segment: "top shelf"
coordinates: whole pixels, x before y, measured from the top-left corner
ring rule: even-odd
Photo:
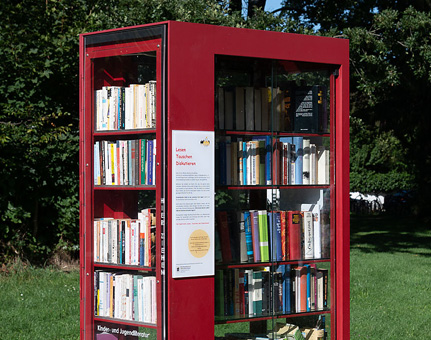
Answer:
[[[240,131],[236,130],[218,130],[218,134],[221,135],[230,135],[253,136],[267,136],[269,135],[283,137],[283,136],[290,137],[298,136],[307,137],[330,137],[330,133],[306,133],[292,132],[270,131],[250,131],[244,130]]]

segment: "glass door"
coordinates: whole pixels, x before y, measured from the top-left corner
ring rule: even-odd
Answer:
[[[88,250],[85,255],[86,274],[82,282],[87,296],[84,311],[86,337],[96,339],[161,339],[163,319],[163,280],[160,261],[162,244],[161,237],[162,230],[160,201],[164,196],[161,164],[163,145],[164,118],[162,94],[164,66],[164,25],[156,26],[91,34],[85,37],[84,65],[85,83],[85,111],[83,124],[87,167],[91,167],[91,176],[86,176],[87,202],[84,226],[86,238],[84,247]]]

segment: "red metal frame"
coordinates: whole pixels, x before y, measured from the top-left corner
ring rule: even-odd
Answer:
[[[348,41],[340,39],[225,27],[168,21],[160,24],[167,25],[167,69],[164,88],[158,88],[158,93],[166,93],[165,102],[167,114],[166,147],[157,154],[160,165],[160,154],[170,155],[172,150],[172,130],[193,130],[214,131],[214,78],[215,56],[220,55],[286,60],[286,67],[301,68],[305,63],[318,64],[338,71],[338,76],[331,76],[331,95],[337,94],[331,101],[331,160],[332,167],[331,197],[332,207],[336,207],[331,213],[331,228],[335,237],[331,245],[331,290],[332,302],[331,309],[332,339],[346,340],[350,338],[349,245],[350,232],[349,217],[349,66]],[[171,245],[170,231],[172,227],[170,213],[172,198],[172,168],[167,155],[166,204],[167,250],[166,325],[158,325],[158,334],[163,334],[162,327],[166,327],[166,338],[178,340],[188,339],[191,333],[201,339],[211,339],[214,335],[214,277],[201,277],[186,279],[173,279],[170,270],[172,263],[169,252]],[[91,304],[85,301],[92,296],[91,287],[92,261],[90,249],[91,244],[86,237],[90,229],[86,228],[92,220],[91,207],[94,190],[88,177],[92,167],[91,155],[93,138],[100,135],[93,132],[90,111],[84,109],[92,106],[89,82],[92,75],[91,64],[84,54],[89,52],[83,47],[83,36],[81,36],[80,93],[81,133],[80,172],[81,218],[80,222],[81,246],[81,337],[84,338],[84,329],[91,329]],[[115,45],[115,52],[108,46],[95,47],[91,52],[98,57],[124,53],[122,51],[140,49],[132,44]],[[158,113],[157,136],[162,135],[160,118]],[[157,197],[161,197],[159,180],[157,186]],[[155,25],[135,26],[131,29],[150,27]],[[162,96],[158,96],[158,108],[161,104]],[[157,301],[161,301],[161,293],[159,288]],[[124,31],[120,29],[107,32]]]
[[[94,264],[92,250],[92,222],[95,216],[101,216],[117,218],[135,218],[139,190],[156,192],[156,210],[160,212],[161,153],[157,153],[156,160],[156,186],[137,186],[133,187],[125,186],[108,187],[106,186],[94,187],[92,175],[93,164],[92,147],[95,140],[103,138],[120,138],[126,136],[136,136],[155,135],[159,145],[161,144],[161,119],[162,96],[156,96],[157,108],[156,129],[150,129],[94,132],[93,107],[93,95],[94,89],[106,85],[124,85],[125,79],[120,76],[124,70],[111,65],[112,70],[119,72],[119,77],[114,77],[104,70],[104,74],[95,76],[94,63],[103,58],[133,54],[151,51],[155,51],[157,60],[156,73],[158,80],[162,79],[162,65],[161,39],[146,40],[140,43],[134,42],[89,47],[85,48],[83,38],[87,35],[82,35],[80,47],[80,131],[80,212],[81,216],[80,221],[81,277],[80,281],[81,295],[81,339],[93,339],[94,333],[94,321],[109,322],[108,318],[94,317],[93,290],[93,274],[94,268],[106,269],[139,270],[144,272],[155,271],[158,288],[157,293],[157,321],[162,319],[162,301],[160,283],[160,260],[156,264],[156,268],[142,268],[101,264]],[[113,320],[112,323],[136,327],[141,324],[125,320]],[[157,325],[148,325],[144,327],[157,329],[158,333],[162,333],[162,323],[158,321]],[[160,240],[160,215],[157,215],[157,240]],[[162,81],[157,81],[157,94],[162,92]],[[157,247],[156,258],[160,258],[160,243]]]

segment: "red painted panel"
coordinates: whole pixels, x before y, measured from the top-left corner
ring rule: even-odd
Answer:
[[[181,42],[182,38],[181,32],[169,29],[168,34],[168,51],[172,52],[168,57],[168,141],[167,158],[171,153],[171,142],[172,130],[199,130],[214,131],[214,56],[209,53],[204,53],[199,46],[190,46],[190,39],[184,39],[185,45]],[[190,335],[202,339],[210,339],[214,337],[214,277],[206,277],[187,279],[173,279],[170,271],[171,265],[171,259],[168,255],[168,339],[190,339]],[[172,202],[171,192],[172,164],[168,165],[168,202]],[[170,246],[172,240],[168,239],[168,250]],[[172,221],[168,220],[170,229]],[[198,43],[192,39],[193,45]]]

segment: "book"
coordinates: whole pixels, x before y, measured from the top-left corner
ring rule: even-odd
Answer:
[[[306,185],[311,184],[310,181],[310,139],[304,137],[303,142],[303,159],[302,180],[302,184]]]
[[[139,142],[140,160],[139,167],[140,171],[139,176],[139,184],[144,185],[148,184],[147,183],[146,178],[146,165],[145,167],[147,154],[146,151],[147,141],[144,139],[140,139]]]
[[[271,240],[271,257],[272,261],[283,261],[282,240],[281,213],[282,212],[278,211],[268,213],[268,219],[270,222],[270,226],[269,230],[272,230],[270,238]]]
[[[320,208],[317,204],[312,212],[313,224],[313,249],[314,255],[312,256],[316,259],[320,259],[322,256],[322,230],[321,219]]]
[[[310,143],[310,160],[309,158],[310,164],[310,170],[309,174],[310,182],[309,184],[315,185],[318,184],[318,173],[317,154],[317,149],[315,144],[314,143]]]
[[[262,131],[262,110],[262,93],[261,89],[255,87],[254,92],[254,130],[258,131]]]
[[[289,260],[289,243],[287,226],[286,221],[287,223],[287,212],[285,211],[281,211],[279,212],[280,216],[280,224],[281,252],[281,261],[285,261]]]
[[[234,100],[234,93],[233,89],[225,89],[224,94],[224,114],[225,112],[224,119],[225,127],[223,127],[227,130],[233,130],[234,128],[235,113]]]
[[[292,141],[295,146],[294,160],[295,168],[295,174],[294,178],[295,178],[294,182],[291,184],[299,185],[303,184],[303,137],[293,137],[293,141]]]
[[[326,89],[325,86],[317,85],[311,86],[301,86],[294,89],[295,104],[294,127],[295,132],[302,133],[316,133],[322,131],[327,131],[326,93]]]
[[[296,268],[297,272],[297,275],[299,275],[299,277],[297,276],[298,282],[297,280],[297,285],[299,293],[297,298],[298,304],[298,306],[297,311],[302,312],[306,312],[307,310],[307,282],[308,284],[307,277],[307,266],[301,266]]]
[[[262,88],[260,89],[261,95],[261,99],[262,109],[261,107],[262,113],[262,131],[270,131],[270,124],[269,111],[271,99],[270,94],[270,89],[268,88]]]
[[[245,130],[245,88],[243,87],[236,87],[235,90],[235,129],[238,130]]]
[[[289,255],[291,260],[302,259],[301,233],[302,217],[300,211],[288,211],[287,216],[288,240],[289,238]]]
[[[261,262],[261,250],[260,246],[259,225],[259,220],[258,211],[253,210],[255,211],[250,211],[250,216],[252,235],[253,248],[254,262]]]
[[[216,269],[215,282],[215,315],[218,316],[223,316],[225,315],[224,302],[224,271],[220,269]]]
[[[252,87],[245,87],[245,121],[246,127],[245,125],[246,130],[250,131],[254,131],[255,129],[255,117],[254,110],[255,112],[254,103],[254,88]]]
[[[329,167],[330,162],[329,157],[330,153],[328,148],[324,146],[321,145],[317,147],[317,165],[318,173],[317,184],[322,185],[329,185],[330,181],[329,176],[330,176]]]
[[[245,220],[244,213],[242,212],[238,212],[237,215],[237,222],[239,225],[239,240],[240,250],[239,259],[241,263],[247,263],[249,260],[248,250],[247,243],[247,238],[245,226]]]
[[[253,315],[260,315],[262,314],[263,302],[263,278],[262,271],[253,271]]]
[[[268,229],[267,216],[267,211],[265,210],[259,210],[258,213],[258,217],[259,239],[259,245],[261,256],[261,261],[264,262],[268,262],[270,258],[269,249]]]
[[[254,261],[253,248],[252,226],[251,221],[251,216],[249,211],[244,211],[246,212],[241,213],[241,215],[244,221],[244,225],[246,242],[247,258],[247,262],[251,263]]]
[[[303,251],[303,258],[306,259],[312,259],[314,256],[314,231],[313,227],[314,225],[313,216],[312,212],[308,211],[304,211],[303,213],[302,211],[302,219],[304,244]]]

